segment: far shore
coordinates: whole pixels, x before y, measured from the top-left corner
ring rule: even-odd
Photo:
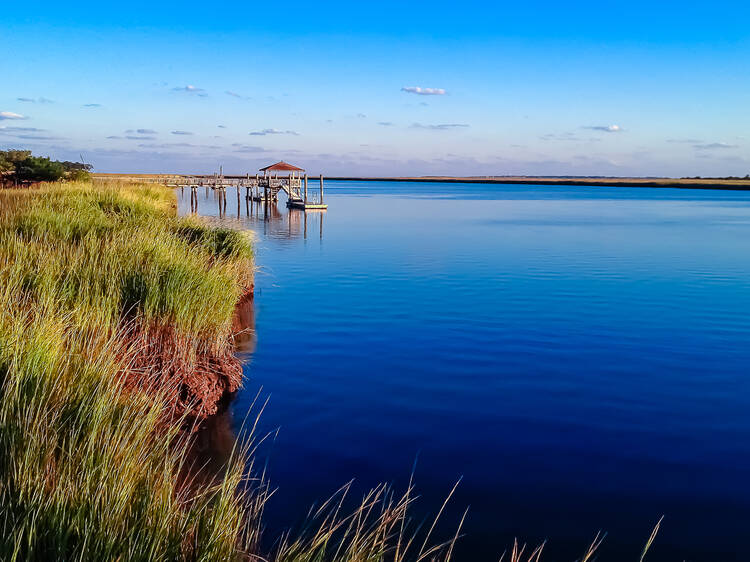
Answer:
[[[325,176],[325,180],[359,181],[414,182],[467,183],[490,184],[510,184],[560,186],[642,187],[730,190],[750,190],[750,179],[702,178],[625,177],[523,176],[425,176],[409,177],[405,176],[389,177],[329,176]],[[174,179],[203,174],[147,174],[93,173],[93,177],[97,179],[160,180]],[[223,176],[232,179],[245,177],[245,175],[227,175]]]
[[[545,176],[541,177],[531,176],[472,176],[468,177],[452,176],[387,177],[326,177],[327,180],[364,181],[417,182],[500,184],[588,186],[643,187],[657,187],[740,190],[750,190],[750,179],[673,178],[642,178],[620,177],[553,177]]]

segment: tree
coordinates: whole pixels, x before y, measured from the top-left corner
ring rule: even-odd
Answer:
[[[31,151],[23,150],[9,150],[5,151],[0,151],[0,173],[9,172],[14,172],[18,163],[30,157],[31,157]]]
[[[65,169],[62,163],[48,159],[50,158],[30,156],[16,164],[16,168],[15,175],[18,180],[37,181],[57,181],[61,179],[65,176]]]
[[[6,181],[28,181],[32,182],[49,181],[57,181],[63,179],[68,179],[72,181],[91,181],[90,171],[93,166],[83,163],[66,161],[62,162],[52,160],[46,157],[33,156],[30,150],[8,150],[0,152],[0,175]]]

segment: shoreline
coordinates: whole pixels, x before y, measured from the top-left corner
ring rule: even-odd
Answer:
[[[639,177],[602,177],[580,176],[396,176],[388,177],[366,176],[324,176],[327,181],[380,182],[450,183],[516,185],[604,187],[636,187],[750,191],[750,179]],[[118,179],[132,181],[143,180],[147,181],[176,179],[184,177],[190,177],[195,174],[183,174],[109,173],[95,173],[91,176],[98,181],[116,180]],[[246,176],[225,174],[226,179],[241,179]]]

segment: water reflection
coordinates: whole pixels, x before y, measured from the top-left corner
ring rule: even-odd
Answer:
[[[260,419],[259,434],[282,429],[270,445],[269,479],[278,490],[266,508],[266,524],[271,537],[351,478],[363,489],[385,480],[403,490],[417,454],[416,482],[421,498],[415,510],[439,505],[459,476],[465,477],[440,519],[454,524],[471,505],[456,560],[493,560],[517,536],[535,543],[549,538],[545,558],[574,561],[600,527],[609,532],[601,558],[611,562],[637,559],[653,524],[664,513],[667,517],[651,554],[655,559],[703,562],[747,560],[745,521],[749,518],[750,420],[750,346],[750,262],[746,258],[750,224],[750,194],[625,188],[567,188],[433,184],[380,184],[331,182],[325,244],[315,239],[320,215],[289,213],[283,200],[269,209],[241,200],[238,218],[235,189],[228,189],[225,226],[257,232],[257,346],[242,389],[232,405],[236,432],[260,390],[272,400]],[[199,214],[218,220],[218,201],[198,191]],[[189,192],[180,200],[181,214],[189,214]]]
[[[323,238],[325,210],[308,211],[284,208],[286,200],[282,196],[279,202],[271,202],[267,204],[262,200],[256,200],[247,196],[244,188],[231,187],[223,190],[216,190],[205,188],[178,188],[177,193],[179,215],[193,214],[221,219],[223,225],[252,230],[272,239]]]
[[[234,424],[231,407],[235,394],[224,396],[216,414],[201,422],[189,435],[189,443],[187,469],[183,475],[182,481],[197,490],[214,483],[223,478],[226,467],[235,447],[237,436],[233,428]],[[254,295],[250,291],[237,304],[232,322],[233,342],[239,360],[245,365],[249,364],[256,347],[256,339]]]

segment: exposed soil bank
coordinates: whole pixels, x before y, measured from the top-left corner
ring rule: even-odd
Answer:
[[[187,339],[168,326],[143,327],[136,324],[124,329],[123,338],[128,344],[124,359],[127,366],[125,386],[163,394],[171,417],[187,415],[188,419],[203,420],[217,413],[223,400],[238,389],[242,382],[242,365],[235,353],[235,343],[251,340],[254,326],[253,305],[254,289],[251,285],[243,293],[236,305],[230,333],[221,344],[208,347],[198,342]]]

